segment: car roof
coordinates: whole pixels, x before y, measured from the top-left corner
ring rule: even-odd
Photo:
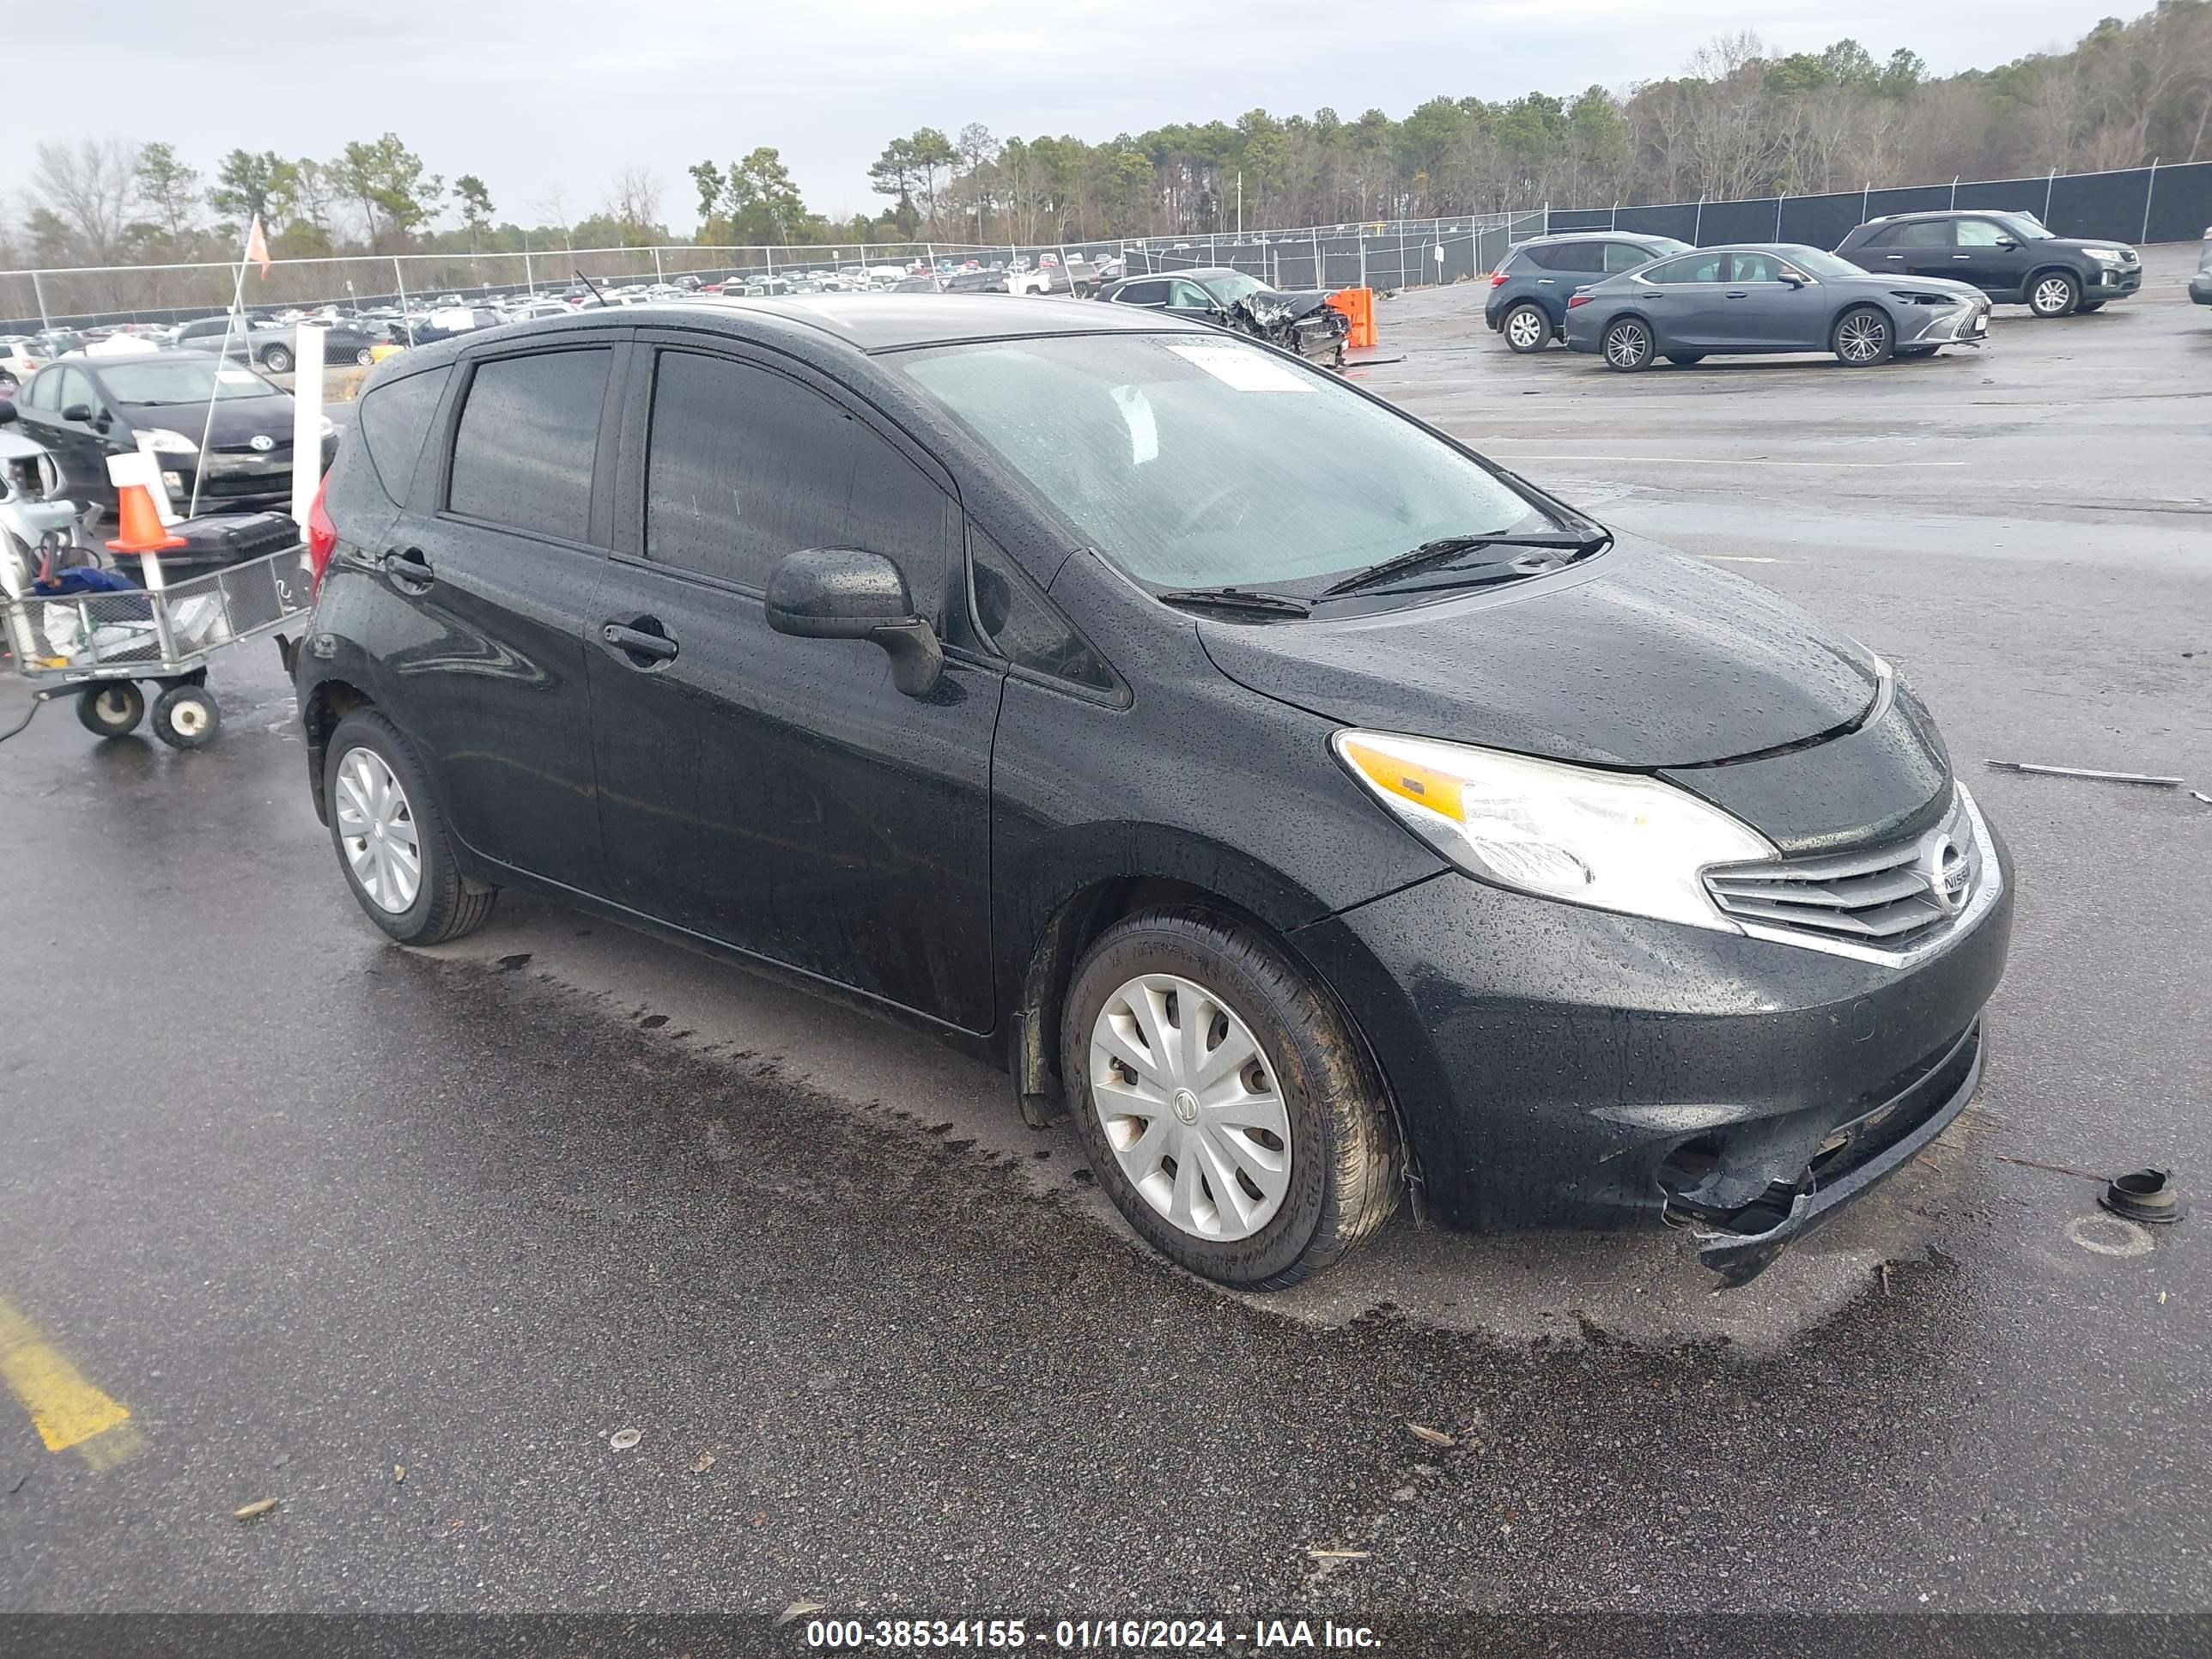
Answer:
[[[1639,244],[1656,240],[1677,241],[1682,240],[1660,233],[1622,232],[1615,230],[1552,232],[1513,244],[1514,250],[1535,246],[1547,246],[1564,242],[1589,240],[1625,242]]]
[[[618,314],[629,325],[649,325],[656,318],[695,324],[705,315],[735,323],[769,320],[772,327],[797,328],[834,337],[868,354],[925,345],[1028,337],[1121,332],[1215,332],[1194,322],[1071,299],[990,295],[826,294],[750,298],[709,297],[623,308]]]

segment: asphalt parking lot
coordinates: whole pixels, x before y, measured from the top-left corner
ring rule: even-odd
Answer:
[[[228,728],[213,748],[179,754],[138,736],[96,746],[60,704],[0,750],[0,1352],[56,1363],[130,1417],[62,1453],[0,1395],[0,1610],[766,1612],[805,1601],[856,1616],[1336,1615],[1466,1610],[2212,1611],[2212,1253],[2203,1243],[2212,1176],[2211,807],[2179,792],[1986,771],[1989,757],[2182,776],[2212,794],[2212,314],[2181,297],[2194,249],[2164,248],[2143,298],[2051,324],[2002,308],[1987,349],[1863,371],[1815,359],[1733,360],[1622,377],[1564,351],[1516,359],[1480,325],[1480,286],[1405,294],[1380,308],[1385,351],[1359,378],[1597,515],[1780,589],[1896,662],[1939,715],[1958,766],[2018,856],[2020,913],[1981,1099],[1936,1151],[1748,1288],[1718,1296],[1676,1235],[1456,1237],[1400,1225],[1358,1261],[1292,1294],[1240,1298],[1176,1273],[1133,1243],[1091,1185],[1073,1132],[1024,1130],[1004,1079],[928,1043],[601,922],[520,902],[462,945],[403,952],[360,918],[309,804],[289,690],[267,648],[218,665]],[[2089,1174],[2170,1166],[2198,1217],[2154,1236],[2102,1218]],[[27,694],[0,678],[0,730]]]

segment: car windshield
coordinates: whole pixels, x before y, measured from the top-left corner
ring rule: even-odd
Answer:
[[[1864,269],[1835,255],[1811,246],[1790,246],[1780,249],[1790,264],[1814,277],[1859,277],[1867,274]]]
[[[1328,375],[1233,338],[1194,334],[1099,335],[988,342],[904,353],[891,360],[1056,507],[1103,556],[1139,580],[1167,588],[1271,587],[1358,570],[1433,541],[1561,527],[1495,473]]]
[[[211,395],[219,401],[276,396],[276,389],[246,368],[218,365],[211,356],[201,362],[180,353],[174,360],[106,365],[99,372],[111,398],[125,405],[152,406],[208,403]]]
[[[2021,240],[2055,240],[2055,234],[2046,228],[2035,215],[2028,213],[2015,213],[2002,216],[2002,220]]]
[[[1224,307],[1231,306],[1256,293],[1270,292],[1266,284],[1245,274],[1232,271],[1218,276],[1207,276],[1203,284]]]

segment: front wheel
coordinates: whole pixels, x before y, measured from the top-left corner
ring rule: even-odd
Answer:
[[[1115,924],[1086,951],[1070,984],[1060,1035],[1061,1065],[1070,1109],[1097,1176],[1132,1228],[1173,1262],[1213,1280],[1248,1289],[1280,1289],[1333,1264],[1380,1228],[1396,1206],[1401,1155],[1379,1079],[1334,1005],[1273,941],[1247,927],[1193,908],[1149,910]]]
[[[401,733],[374,708],[362,708],[342,719],[329,741],[324,780],[327,817],[345,878],[366,915],[389,936],[403,944],[425,945],[457,939],[479,927],[492,912],[496,893],[469,890],[460,879],[445,825],[422,769]]]
[[[1856,368],[1870,367],[1887,361],[1893,352],[1893,336],[1889,316],[1876,307],[1858,307],[1844,313],[1838,320],[1832,335],[1831,350],[1844,365]]]
[[[136,729],[144,714],[146,705],[143,692],[130,681],[116,680],[86,688],[76,696],[77,712],[81,724],[97,736],[105,738],[123,736]]]
[[[1601,344],[1604,359],[1609,368],[1620,372],[1637,372],[1648,367],[1654,358],[1654,342],[1650,328],[1638,319],[1623,319],[1607,326],[1602,337]]]
[[[289,371],[293,368],[294,360],[290,352],[283,347],[271,347],[264,352],[261,360],[263,368],[272,374],[282,374]]]
[[[2030,311],[2039,318],[2053,319],[2063,317],[2075,310],[2080,302],[2080,284],[2070,274],[2064,272],[2046,272],[2038,276],[2031,286],[2028,300]]]
[[[1550,343],[1553,331],[1548,317],[1539,306],[1522,304],[1515,307],[1505,314],[1501,329],[1509,348],[1516,353],[1528,354],[1543,351]]]

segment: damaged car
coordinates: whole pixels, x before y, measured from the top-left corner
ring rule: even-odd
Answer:
[[[1096,297],[1112,303],[1162,309],[1177,316],[1232,330],[1334,367],[1342,367],[1350,330],[1349,318],[1329,303],[1333,290],[1280,291],[1245,273],[1224,267],[1127,276],[1100,285]]]
[[[291,650],[311,793],[360,909],[392,939],[428,946],[482,927],[506,888],[587,908],[901,1022],[1005,1067],[1030,1124],[1071,1117],[1091,1170],[1137,1233],[1181,1266],[1231,1285],[1273,1289],[1329,1267],[1407,1206],[1428,1223],[1474,1231],[1674,1224],[1728,1282],[1741,1282],[1917,1156],[1973,1097],[2012,922],[2009,857],[1912,690],[1883,658],[1754,583],[1615,530],[1330,371],[1158,307],[1054,305],[1010,295],[828,295],[592,311],[421,347],[375,370],[307,523],[317,606]]]

